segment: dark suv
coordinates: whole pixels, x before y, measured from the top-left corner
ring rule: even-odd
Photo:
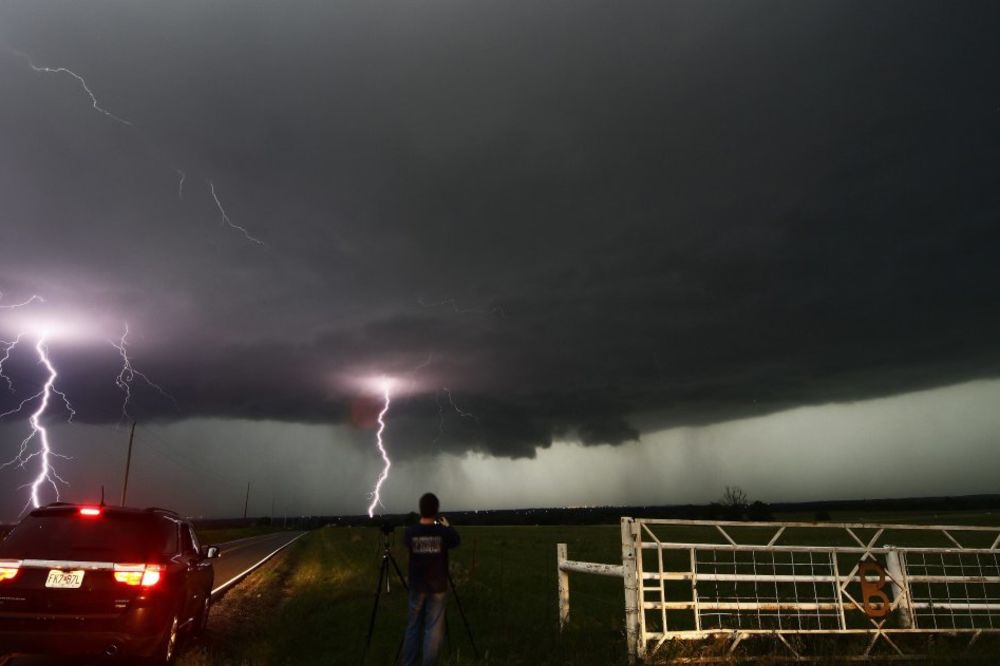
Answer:
[[[94,654],[145,656],[166,664],[173,659],[179,636],[185,633],[195,635],[204,630],[208,616],[214,573],[210,559],[220,555],[217,547],[200,548],[192,525],[166,509],[131,509],[103,506],[82,506],[59,503],[32,511],[0,543],[0,656],[12,654]]]

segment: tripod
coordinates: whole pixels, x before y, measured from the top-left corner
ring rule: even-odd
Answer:
[[[360,663],[364,664],[372,639],[374,627],[384,581],[388,587],[389,571],[389,565],[391,564],[404,590],[408,590],[407,584],[399,566],[391,552],[391,543],[390,538],[393,532],[393,527],[387,525],[382,527],[383,541],[383,552],[379,569],[379,575],[374,602],[370,618],[365,646]]]
[[[448,579],[456,604],[460,616],[462,620],[476,659],[479,659],[479,652],[474,640],[472,632],[469,623],[462,607],[460,599],[449,569],[448,574]]]
[[[394,528],[389,525],[383,525],[381,529],[383,536],[383,552],[379,568],[379,576],[376,589],[374,602],[369,622],[367,637],[361,661],[364,665],[373,635],[376,618],[384,582],[388,586],[390,576],[389,569],[391,564],[404,590],[409,590],[403,574],[391,551],[391,537]],[[468,620],[465,614],[453,579],[449,570],[446,575],[458,610],[475,656],[478,660],[479,654]],[[403,641],[401,640],[397,648],[395,660],[398,663]],[[445,625],[447,631],[447,616],[444,617]]]

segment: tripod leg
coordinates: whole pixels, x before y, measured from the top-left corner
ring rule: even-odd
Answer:
[[[388,558],[392,565],[398,577],[400,582],[404,589],[408,591],[409,589],[404,576],[403,575],[400,568],[391,552],[388,553]]]
[[[449,654],[454,654],[450,632],[450,628],[449,624],[448,619],[447,609],[445,609],[444,619],[445,627],[445,632],[446,642]]]
[[[462,607],[461,601],[449,570],[448,575],[448,579],[456,604],[458,610],[462,620],[476,659],[479,659],[479,652],[474,640],[469,623]]]
[[[375,597],[369,623],[368,631],[364,650],[362,656],[362,664],[364,663],[372,638],[383,582],[387,575],[388,563],[386,558],[383,558],[380,566],[378,584],[377,582]]]

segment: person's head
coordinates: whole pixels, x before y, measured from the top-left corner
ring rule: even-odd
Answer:
[[[419,506],[420,514],[422,518],[433,518],[437,516],[440,505],[437,496],[432,493],[426,493],[420,497]]]

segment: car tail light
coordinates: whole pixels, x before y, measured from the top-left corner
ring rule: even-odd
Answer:
[[[80,516],[87,518],[95,518],[101,516],[102,510],[98,507],[80,507],[79,512]]]
[[[148,566],[144,572],[140,583],[142,587],[153,587],[161,580],[161,569],[158,565],[154,567]]]
[[[21,560],[0,560],[0,582],[1,582],[15,578],[19,571],[21,564]]]
[[[114,576],[116,581],[130,586],[153,587],[160,581],[163,567],[159,565],[143,564],[114,564]]]

